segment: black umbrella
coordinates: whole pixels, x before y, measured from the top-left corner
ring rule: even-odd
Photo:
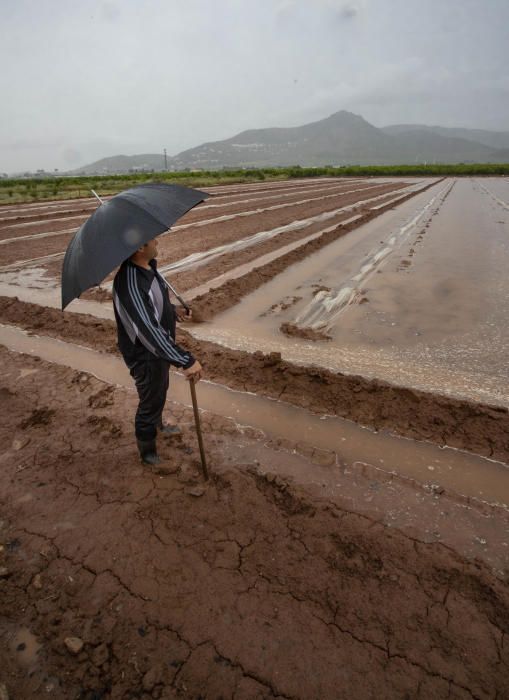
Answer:
[[[140,185],[120,193],[100,205],[97,209],[81,227],[69,244],[65,256],[62,269],[62,310],[74,299],[78,297],[89,288],[100,284],[108,274],[130,256],[141,246],[168,229],[182,216],[197,204],[206,199],[209,195],[204,192],[182,186],[159,183]]]

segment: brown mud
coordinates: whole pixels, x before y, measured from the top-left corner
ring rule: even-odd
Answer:
[[[297,366],[282,360],[278,352],[266,355],[259,351],[252,353],[234,350],[205,341],[198,341],[180,327],[177,341],[193,353],[203,363],[208,379],[234,388],[276,398],[321,414],[336,415],[379,430],[388,430],[403,436],[458,448],[509,463],[509,412],[506,408],[481,404],[392,385],[383,381],[331,372],[321,368]],[[30,331],[59,338],[107,352],[116,352],[116,330],[114,322],[80,314],[63,313],[58,310],[21,302],[12,298],[0,297],[0,322],[15,325]]]
[[[195,229],[191,228],[189,234],[184,236],[178,231],[170,231],[159,238],[158,262],[161,267],[188,255],[221,245],[228,244],[255,233],[291,223],[300,217],[305,218],[323,212],[324,206],[323,201],[310,208],[310,205],[301,205],[302,213],[297,205],[247,217],[237,217],[231,220],[217,221]],[[58,257],[52,261],[40,260],[48,275],[57,278],[60,274],[64,249],[75,232],[52,237],[30,240],[15,240],[6,245],[0,247],[0,265],[22,265],[24,261],[52,254]],[[234,264],[239,259],[238,254],[225,255],[208,270],[192,270],[190,275],[184,272],[184,289],[188,288],[189,280],[193,280],[193,273],[197,271],[196,283],[191,282],[190,286],[213,277],[218,266],[220,270],[224,258]],[[358,201],[361,209],[363,195],[361,191],[354,194],[344,195],[338,194],[334,204],[329,202],[328,208],[351,205]],[[393,182],[391,185],[383,184],[371,191],[374,195],[386,192],[389,198],[406,184]],[[248,249],[240,253],[245,261],[257,256]],[[200,219],[206,220],[219,216],[203,210]],[[319,230],[321,225],[315,224],[309,226],[305,231]],[[272,249],[286,242],[278,236],[278,241],[272,244]],[[185,224],[190,213],[179,220],[179,225]],[[178,275],[174,275],[176,283],[182,284]],[[47,225],[41,224],[39,230],[47,230]],[[199,213],[199,206],[195,211]],[[374,216],[381,212],[377,211]]]
[[[298,218],[304,218],[321,213],[325,206],[329,209],[352,204],[363,198],[363,187],[357,192],[346,194],[339,192],[330,199],[298,204],[292,203],[280,209],[263,211],[264,207],[258,207],[255,202],[252,211],[262,208],[262,211],[250,216],[244,216],[239,212],[233,213],[226,208],[218,210],[201,210],[199,206],[189,212],[180,219],[176,228],[160,238],[159,263],[163,264],[201,250],[238,239],[257,231],[271,228],[289,223]],[[79,227],[88,217],[54,221],[42,219],[25,226],[4,227],[0,235],[13,239],[6,245],[0,246],[0,265],[10,265],[27,258],[25,252],[28,244],[30,252],[30,258],[63,252]],[[375,196],[387,192],[388,196],[404,187],[406,183],[391,183],[368,188],[366,196]],[[200,235],[187,235],[183,238],[178,227],[192,225],[201,221],[211,221],[201,228]],[[62,231],[60,235],[27,240],[22,240],[23,236],[39,234],[49,231]],[[240,206],[240,212],[250,209],[250,204]],[[234,218],[224,221],[220,217],[231,214]],[[314,197],[320,197],[322,192],[318,191]],[[196,229],[189,229],[194,233]]]
[[[162,453],[174,473],[159,478],[140,466],[131,436],[135,392],[106,385],[90,376],[1,349],[0,394],[3,402],[0,508],[0,685],[11,698],[70,700],[173,698],[243,700],[273,698],[299,700],[332,700],[340,697],[394,700],[408,698],[500,699],[509,696],[509,570],[496,574],[480,560],[469,561],[449,547],[385,525],[379,519],[353,511],[348,501],[332,502],[270,471],[276,455],[265,448],[259,460],[241,464],[232,451],[236,442],[256,443],[226,420],[204,415],[203,426],[213,479],[204,486],[198,475],[197,447],[189,410],[176,408],[173,414],[183,427],[183,439],[162,444]]]
[[[269,309],[261,314],[261,316],[268,316],[274,313],[278,313],[286,310],[290,308],[295,304],[302,299],[302,297],[293,295],[295,296],[289,296],[278,302],[271,305]]]
[[[390,197],[405,185],[394,183],[375,188],[366,194],[361,191],[349,194],[340,194],[329,200],[318,200],[314,202],[261,212],[248,216],[237,215],[232,219],[226,221],[218,219],[199,227],[191,228],[183,233],[176,227],[159,239],[158,262],[161,267],[191,254],[236,241],[259,232],[290,224],[299,219],[306,219],[340,207],[358,204],[363,207],[362,199],[386,193]],[[200,218],[204,222],[216,218],[218,214],[208,215],[205,210]],[[177,226],[187,224],[186,214],[179,222]]]
[[[210,262],[181,272],[177,271],[171,271],[167,274],[178,289],[184,291],[195,288],[242,265],[252,262],[255,266],[258,258],[305,238],[311,234],[320,232],[324,227],[324,223],[315,223],[307,226],[299,231],[289,231],[281,233],[274,237],[241,250],[235,250],[229,253],[226,252]],[[334,218],[340,226],[342,220],[350,219],[350,213],[346,212]],[[326,223],[332,226],[332,221]]]
[[[374,183],[323,183],[310,188],[305,186],[289,193],[285,192],[281,193],[264,192],[256,195],[251,194],[241,198],[237,201],[228,197],[228,202],[215,202],[213,197],[208,198],[205,203],[194,208],[178,221],[185,224],[205,218],[241,212],[251,209],[263,208],[281,204],[295,204],[304,199],[311,199],[335,194],[339,196],[353,189],[372,191],[368,188]],[[207,208],[215,204],[221,205],[214,208]],[[406,186],[406,182],[401,186]],[[363,193],[359,191],[358,195]]]
[[[331,340],[331,337],[324,332],[315,330],[311,328],[301,328],[294,324],[286,322],[280,325],[279,330],[286,335],[290,337],[296,337],[308,340],[317,341],[326,341]]]

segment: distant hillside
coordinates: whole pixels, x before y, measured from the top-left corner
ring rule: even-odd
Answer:
[[[325,119],[299,127],[252,130],[245,131],[230,139],[205,144],[183,152],[173,158],[173,164],[178,168],[217,168],[225,165],[236,167],[285,166],[297,164],[310,166],[359,164],[364,165],[388,165],[421,162],[503,162],[509,160],[509,149],[497,149],[462,138],[438,134],[421,129],[405,130],[400,133],[389,133],[385,130],[374,127],[361,117],[345,111],[340,111]]]
[[[406,132],[425,131],[442,136],[463,139],[485,145],[495,149],[509,149],[509,132],[499,132],[477,129],[455,128],[409,124],[402,124],[383,127],[381,130],[391,134],[400,134]]]
[[[184,170],[284,166],[299,165],[303,166],[388,165],[424,163],[478,163],[509,162],[509,132],[491,132],[482,130],[456,129],[415,125],[396,125],[377,129],[361,117],[346,111],[340,111],[327,118],[298,127],[255,129],[244,131],[226,140],[205,143],[194,148],[186,150],[167,160],[169,170]],[[156,153],[138,156],[118,156],[104,159],[75,171],[84,174],[115,172],[126,172],[133,168],[163,170],[164,158]]]
[[[72,171],[73,174],[80,174],[87,175],[96,174],[125,173],[134,170],[149,170],[163,171],[165,166],[164,156],[160,154],[142,154],[132,156],[118,155],[104,158]],[[169,157],[168,162],[172,160]]]
[[[389,154],[383,145],[393,139],[371,125],[359,116],[344,111],[337,113],[326,119],[299,127],[262,129],[245,131],[229,139],[205,144],[181,153],[174,158],[174,163],[177,168],[186,167],[197,168],[218,167],[223,164],[233,167],[285,166],[297,164],[311,166],[351,163],[376,163]]]

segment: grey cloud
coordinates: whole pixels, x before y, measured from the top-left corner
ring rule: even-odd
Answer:
[[[118,3],[116,3],[106,0],[102,4],[101,10],[101,14],[104,19],[111,22],[115,22],[119,18],[121,14],[121,10]]]
[[[46,141],[39,141],[32,139],[22,139],[9,142],[0,143],[0,146],[3,151],[10,151],[14,153],[26,151],[28,149],[33,151],[40,150],[45,150],[49,145],[56,146],[57,142],[49,143]]]
[[[62,159],[67,167],[76,167],[80,165],[83,160],[83,156],[80,150],[72,148],[63,148],[62,151]]]
[[[349,4],[344,6],[339,12],[340,19],[348,21],[354,19],[358,15],[359,9],[355,6],[353,4]]]
[[[166,0],[87,0],[86,4],[52,0],[50,14],[45,3],[21,0],[0,4],[0,21],[3,32],[0,59],[7,68],[0,76],[2,107],[0,111],[1,171],[74,167],[109,155],[160,152],[165,147],[171,155],[204,142],[226,138],[248,128],[297,125],[316,120],[344,108],[359,113],[376,125],[405,122],[461,124],[503,130],[509,127],[509,103],[506,48],[508,44],[509,2],[502,0],[481,3],[476,0],[354,0],[260,0],[255,4],[238,0],[170,2]]]

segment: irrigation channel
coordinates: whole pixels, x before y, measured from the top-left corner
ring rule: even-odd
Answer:
[[[431,443],[418,442],[382,432],[376,432],[337,417],[318,415],[286,403],[235,390],[203,380],[200,384],[200,405],[202,409],[232,419],[239,425],[256,428],[271,438],[283,438],[292,442],[303,442],[314,448],[334,452],[341,463],[353,468],[357,464],[369,464],[382,472],[387,471],[428,485],[432,489],[446,489],[457,494],[509,510],[509,467],[499,462],[450,448],[441,448]],[[31,355],[89,373],[105,382],[132,388],[132,380],[123,362],[115,357],[56,339],[29,334],[19,329],[0,325],[0,343],[11,350]],[[177,373],[172,378],[172,401],[188,406],[190,402],[187,382]],[[335,477],[334,472],[328,475],[329,486],[333,486]]]

